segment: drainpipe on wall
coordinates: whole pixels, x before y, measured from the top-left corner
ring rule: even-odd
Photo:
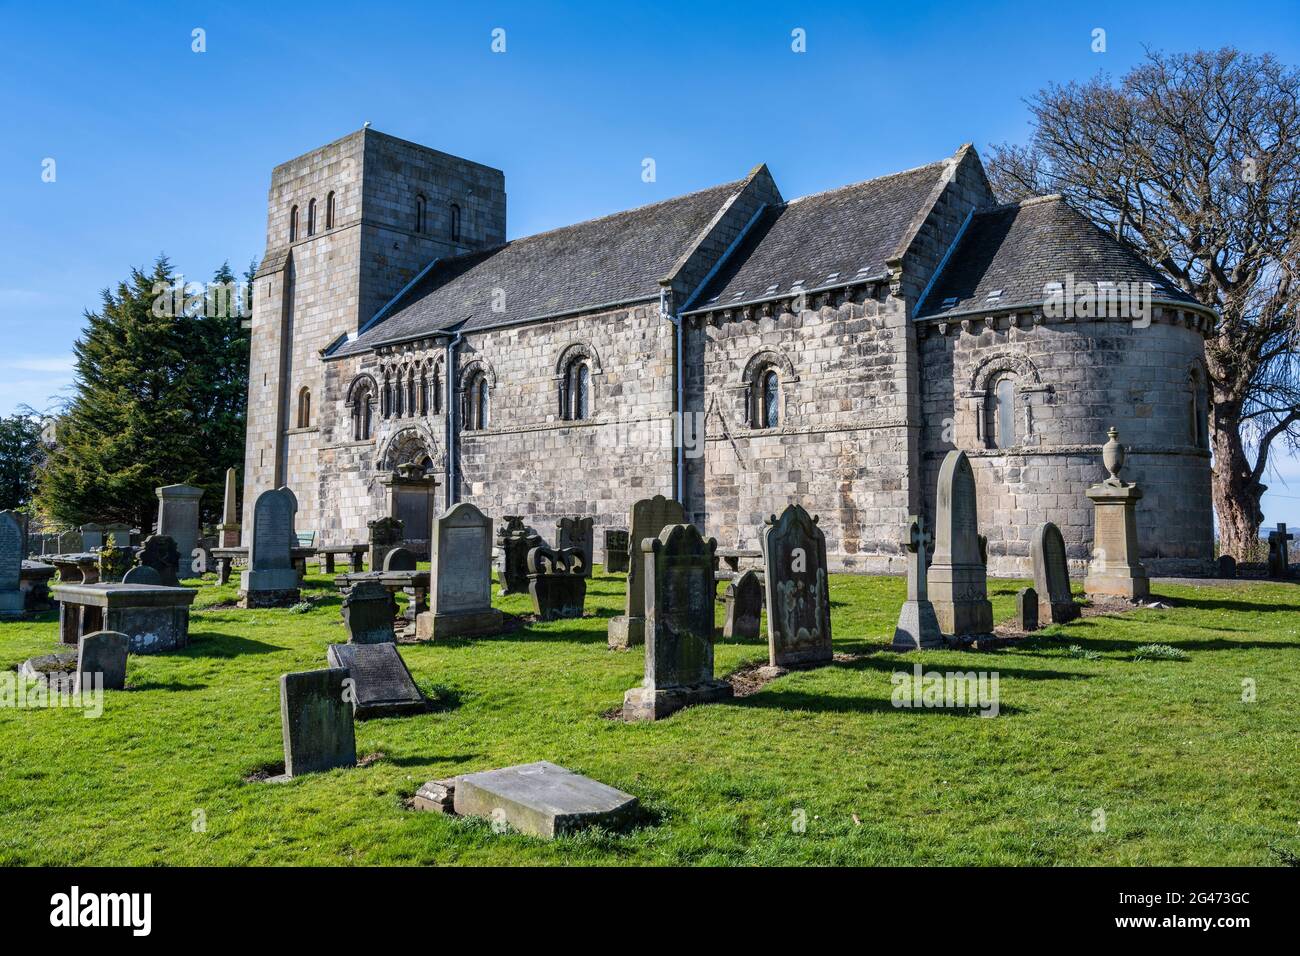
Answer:
[[[684,499],[685,467],[684,440],[684,390],[683,325],[681,317],[667,308],[668,289],[660,288],[660,316],[673,324],[674,328],[676,391],[674,412],[677,417],[674,425],[675,463],[675,486],[674,497],[685,508],[686,503]]]
[[[448,341],[446,348],[445,410],[447,463],[447,487],[446,502],[448,507],[457,502],[456,453],[456,440],[457,436],[455,418],[456,411],[454,402],[455,358],[456,348],[462,338],[461,332],[457,331]]]

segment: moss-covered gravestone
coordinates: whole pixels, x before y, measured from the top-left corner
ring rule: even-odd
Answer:
[[[680,502],[658,495],[652,498],[637,500],[631,510],[625,613],[610,620],[608,627],[608,643],[611,648],[623,649],[644,643],[646,626],[645,613],[644,558],[643,544],[648,539],[657,538],[666,527],[686,522],[684,510]]]
[[[124,690],[129,643],[129,638],[123,633],[111,631],[97,631],[81,636],[79,643],[77,668],[74,679],[73,693],[78,693],[85,689]]]
[[[341,613],[351,644],[365,644],[395,643],[394,622],[398,612],[397,603],[392,593],[380,581],[364,580],[352,586],[342,601]]]
[[[790,504],[779,518],[771,517],[762,531],[761,540],[765,569],[769,650],[769,668],[776,670],[827,663],[833,659],[825,538],[814,516],[797,504]]]
[[[320,670],[284,674],[281,678],[281,715],[286,778],[343,767],[355,766],[356,756],[352,698],[354,693],[348,670],[340,667]]]

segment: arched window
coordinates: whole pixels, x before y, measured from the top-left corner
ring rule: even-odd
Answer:
[[[415,223],[414,230],[417,233],[425,233],[427,198],[422,194],[417,194],[416,201]]]
[[[432,395],[431,408],[432,414],[440,414],[442,410],[442,395],[441,366],[435,364],[432,375],[431,389]]]
[[[361,383],[354,391],[352,401],[353,441],[365,441],[371,438],[374,401],[374,395],[368,380]]]
[[[467,415],[465,425],[466,430],[477,430],[489,427],[490,421],[490,391],[487,375],[479,370],[470,380],[467,397]]]
[[[289,242],[296,242],[298,230],[298,206],[295,205],[291,208],[289,220]]]
[[[575,359],[568,365],[561,386],[561,416],[567,420],[586,420],[591,414],[591,368],[589,360],[584,356]]]
[[[461,237],[461,211],[459,206],[453,203],[450,207],[450,237],[452,242],[459,242]]]
[[[985,433],[987,446],[991,448],[1011,448],[1017,444],[1016,425],[1016,377],[1009,373],[1001,373],[990,380],[985,401]]]
[[[390,373],[385,369],[383,381],[382,392],[380,398],[380,412],[382,417],[386,419],[390,418],[393,414],[393,388]]]
[[[417,413],[417,402],[416,381],[414,369],[410,367],[406,374],[406,413],[407,417],[414,417]]]
[[[334,191],[330,191],[327,195],[326,204],[326,221],[325,226],[327,230],[335,228],[336,204],[336,195]]]
[[[420,372],[419,381],[419,416],[428,416],[430,409],[430,402],[429,379],[427,368],[422,367]]]
[[[297,428],[308,428],[311,424],[311,399],[310,390],[306,387],[302,387],[298,393],[297,424]]]
[[[779,370],[774,365],[763,365],[758,370],[750,386],[750,416],[751,428],[775,428],[779,426],[781,415],[781,385]]]
[[[314,235],[316,230],[316,201],[314,198],[309,201],[307,217],[307,235],[310,236]]]
[[[1198,448],[1209,448],[1208,421],[1208,396],[1206,387],[1199,369],[1193,368],[1189,378],[1189,441]]]

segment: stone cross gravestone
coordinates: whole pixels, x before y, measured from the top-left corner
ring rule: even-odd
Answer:
[[[1040,604],[1038,618],[1049,623],[1065,623],[1078,617],[1080,612],[1071,595],[1069,573],[1064,539],[1058,527],[1053,522],[1043,522],[1035,528],[1031,541],[1031,557],[1034,585]]]
[[[763,579],[757,571],[750,569],[735,576],[728,584],[725,594],[723,638],[740,640],[757,638],[760,630],[761,616],[765,595]]]
[[[203,489],[183,484],[176,484],[156,488],[159,504],[156,534],[172,537],[179,555],[184,578],[193,576],[192,563],[195,558],[194,552],[198,547],[200,535],[200,519],[199,502],[204,493]]]
[[[253,511],[253,524],[248,558],[249,566],[240,576],[240,606],[245,608],[287,606],[296,603],[300,597],[298,571],[293,562],[292,550],[297,541],[294,523],[298,505],[296,497],[288,487],[264,491],[257,497]]]
[[[434,520],[432,529],[429,610],[416,615],[417,638],[435,640],[452,636],[498,632],[502,624],[502,613],[491,606],[493,521],[472,504],[463,502],[455,505]]]
[[[934,556],[928,574],[928,592],[943,634],[960,637],[990,635],[993,631],[992,607],[987,597],[986,563],[981,552],[978,529],[976,482],[970,462],[964,452],[955,450],[948,453],[941,467],[936,497],[936,539]]]
[[[10,510],[0,511],[0,618],[17,618],[23,616],[25,601],[21,586],[23,539],[22,526],[16,512]]]
[[[625,613],[610,620],[608,627],[608,645],[613,648],[623,649],[645,643],[645,589],[643,571],[644,556],[643,545],[646,540],[657,538],[666,527],[686,522],[683,506],[675,500],[657,494],[654,498],[637,500],[631,510],[629,541],[629,560],[626,583]]]
[[[1125,448],[1118,441],[1118,431],[1113,427],[1108,430],[1108,440],[1103,449],[1103,463],[1110,474],[1108,478],[1088,488],[1085,493],[1094,504],[1094,546],[1084,585],[1086,594],[1090,596],[1124,598],[1131,601],[1146,597],[1150,594],[1149,578],[1139,559],[1140,552],[1137,536],[1136,505],[1143,495],[1141,487],[1118,478],[1125,460]]]
[[[169,587],[178,587],[180,583],[178,575],[181,558],[175,542],[169,536],[154,534],[145,539],[137,556],[138,565],[151,568],[157,573],[161,585]]]
[[[927,552],[934,538],[925,528],[923,517],[914,515],[909,518],[901,544],[906,555],[907,581],[906,599],[901,609],[892,644],[894,650],[909,650],[939,647],[943,645],[942,633],[934,607],[928,596],[927,567]]]
[[[1017,624],[1022,632],[1032,632],[1039,628],[1040,597],[1038,591],[1032,587],[1026,587],[1017,592]]]
[[[232,467],[227,469],[225,477],[222,521],[217,528],[219,546],[223,548],[239,547],[241,538],[241,528],[239,520],[237,489],[237,471]]]
[[[1268,537],[1269,551],[1267,564],[1268,574],[1271,579],[1284,580],[1290,577],[1288,542],[1294,539],[1294,534],[1288,533],[1286,523],[1279,523],[1275,531],[1269,533]]]
[[[629,530],[621,528],[605,529],[604,536],[604,565],[606,573],[627,573],[629,566]]]
[[[341,610],[344,623],[349,635],[349,643],[360,644],[395,643],[394,622],[398,612],[397,603],[392,593],[378,581],[366,580],[353,585],[343,599]]]
[[[829,662],[833,659],[825,538],[817,519],[797,504],[789,504],[778,518],[772,515],[759,535],[764,563],[770,669],[778,670],[794,666],[810,666]]]
[[[584,555],[579,549],[569,548],[557,550],[544,547],[535,547],[528,552],[526,564],[528,575],[528,588],[536,615],[543,621],[568,618],[579,618],[583,615],[586,593],[586,577],[584,573],[587,563]]]
[[[351,699],[355,717],[359,719],[393,716],[422,712],[427,709],[427,702],[415,683],[394,643],[365,644],[350,644],[330,644],[327,650],[328,662],[332,668],[345,668],[353,682]]]
[[[282,729],[286,778],[356,765],[355,733],[353,719],[352,689],[349,671],[342,667],[320,670],[283,674],[280,683]]]
[[[555,550],[575,549],[582,553],[583,560],[582,575],[589,578],[592,574],[592,564],[594,560],[594,518],[589,516],[563,516],[556,523]]]
[[[395,571],[415,571],[417,567],[416,555],[408,549],[403,547],[391,549],[384,558],[382,570],[386,572]]]
[[[398,546],[403,539],[403,526],[401,521],[392,517],[385,517],[377,520],[368,521],[369,542],[368,561],[370,570],[374,571],[382,569],[387,552]]]
[[[662,529],[659,537],[642,539],[645,598],[645,677],[640,685],[625,692],[623,718],[629,721],[656,721],[686,706],[730,698],[733,692],[730,683],[714,679],[714,611],[716,588],[713,569],[716,539],[704,540],[693,524],[675,524]]]
[[[77,670],[72,692],[79,693],[83,687],[91,688],[97,685],[105,690],[124,690],[129,644],[129,638],[123,633],[111,631],[97,631],[82,636],[79,641]]]

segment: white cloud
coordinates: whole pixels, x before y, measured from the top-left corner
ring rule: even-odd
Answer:
[[[71,376],[75,362],[75,357],[70,353],[65,355],[55,356],[33,356],[21,357],[5,360],[0,360],[0,368],[10,368],[23,371],[58,373]]]

